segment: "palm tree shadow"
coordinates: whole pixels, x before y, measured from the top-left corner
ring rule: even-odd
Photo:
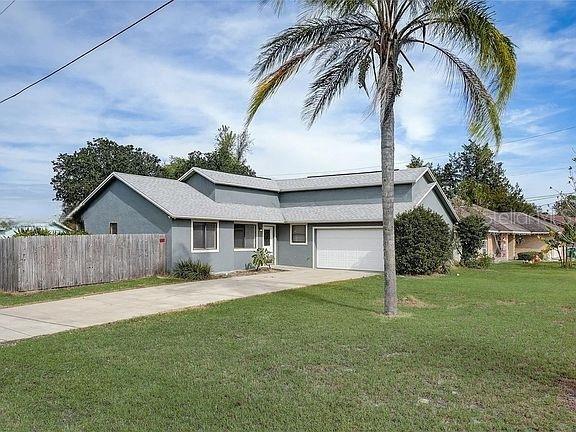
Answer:
[[[333,300],[301,290],[295,290],[290,292],[290,295],[316,303],[321,304],[327,304],[347,308],[355,310],[362,311],[377,313],[380,311],[375,308],[369,308],[360,306],[337,301]]]

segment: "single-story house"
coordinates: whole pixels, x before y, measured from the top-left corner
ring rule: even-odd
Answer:
[[[556,231],[561,230],[558,226],[521,212],[497,212],[475,205],[465,205],[460,202],[453,202],[460,217],[465,217],[472,214],[477,214],[484,218],[489,227],[488,235],[480,252],[493,258],[497,261],[505,261],[516,259],[519,253],[537,251],[544,252],[544,259],[558,259],[554,251],[547,251],[547,245],[544,241],[552,230]]]
[[[381,171],[279,180],[230,174],[198,168],[193,168],[177,180],[117,173],[110,174],[68,217],[80,221],[87,233],[98,234],[162,233],[166,235],[168,268],[184,258],[210,263],[214,272],[226,272],[246,268],[255,249],[261,247],[268,249],[275,257],[275,263],[281,265],[340,269],[383,270],[382,243]],[[395,215],[420,206],[435,210],[451,227],[458,219],[452,206],[427,167],[395,171]]]
[[[53,221],[49,222],[21,222],[8,229],[4,230],[0,230],[0,238],[7,238],[12,237],[17,234],[18,230],[26,230],[39,228],[48,230],[52,234],[56,235],[71,231],[67,226],[57,221]]]
[[[546,222],[554,225],[559,227],[563,227],[568,224],[576,225],[576,217],[572,217],[559,215],[553,215],[545,213],[540,213],[535,216]]]

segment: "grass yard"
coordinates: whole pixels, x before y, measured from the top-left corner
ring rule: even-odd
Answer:
[[[391,319],[381,316],[381,279],[377,277],[318,286],[226,302],[209,307],[141,319],[0,346],[0,431],[175,431],[180,430],[227,431],[285,430],[343,431],[530,430],[575,431],[574,390],[576,375],[576,271],[564,271],[547,264],[535,267],[515,263],[498,265],[486,271],[459,270],[460,275],[400,279],[399,295],[404,298],[401,318]]]
[[[0,292],[0,308],[15,306],[32,303],[51,301],[74,297],[79,297],[94,294],[160,285],[186,282],[180,279],[169,276],[152,276],[137,279],[99,284],[88,285],[76,287],[54,289],[27,293],[4,293]]]

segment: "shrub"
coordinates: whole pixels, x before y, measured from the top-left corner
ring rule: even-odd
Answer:
[[[519,252],[517,255],[517,260],[526,261],[531,261],[537,256],[541,259],[543,259],[543,253],[539,251],[527,251],[525,252]]]
[[[466,264],[467,267],[472,268],[483,269],[487,268],[492,264],[494,260],[489,256],[485,254],[483,254],[478,256],[474,259],[469,260]]]
[[[440,215],[422,207],[417,208],[399,215],[395,222],[395,237],[397,272],[401,274],[430,274],[441,270],[452,255],[452,237],[450,228]]]
[[[254,254],[252,255],[252,259],[251,263],[253,267],[258,271],[261,267],[266,266],[270,267],[274,260],[273,256],[270,251],[264,248],[258,248]]]
[[[82,229],[73,229],[75,230],[68,231],[64,231],[60,233],[57,234],[63,236],[74,235],[88,235],[88,233]]]
[[[15,233],[14,237],[21,237],[42,236],[49,236],[53,235],[51,231],[50,232],[47,228],[37,227],[34,227],[30,228],[18,228]]]
[[[456,226],[456,229],[461,247],[461,264],[470,267],[477,267],[478,256],[478,252],[482,246],[483,241],[485,240],[488,233],[489,228],[482,216],[476,215],[471,215],[461,219]]]
[[[180,260],[176,265],[173,271],[173,274],[175,277],[189,280],[204,280],[209,278],[211,273],[211,265],[199,261],[185,260]]]

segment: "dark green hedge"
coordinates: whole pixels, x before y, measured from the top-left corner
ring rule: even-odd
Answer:
[[[525,252],[519,252],[517,255],[517,260],[527,261],[531,261],[533,259],[537,256],[539,256],[541,260],[542,258],[543,260],[543,253],[539,251],[529,251]]]
[[[461,246],[461,264],[470,267],[478,267],[478,262],[483,260],[479,256],[479,251],[482,246],[483,242],[487,237],[489,227],[483,217],[479,215],[471,215],[461,219],[456,226],[456,230]]]
[[[445,264],[451,257],[453,249],[452,233],[448,225],[439,214],[421,207],[398,215],[395,221],[395,236],[397,273],[402,274],[414,275],[421,274],[429,274],[443,270]]]

